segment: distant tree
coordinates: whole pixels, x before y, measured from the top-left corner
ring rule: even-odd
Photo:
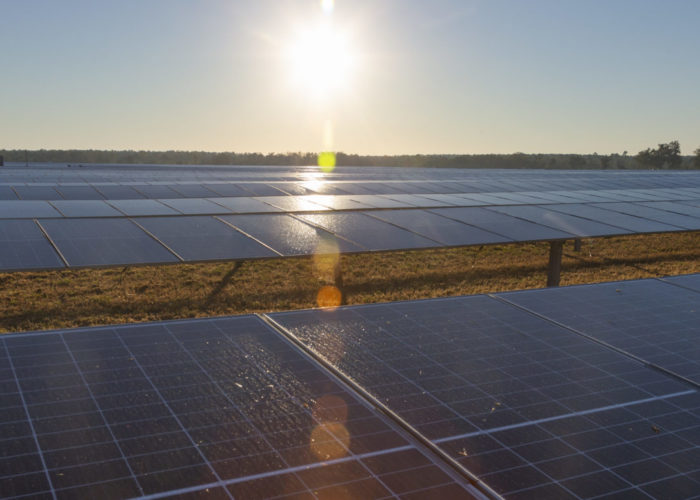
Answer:
[[[680,154],[680,146],[678,141],[670,141],[672,142],[659,144],[657,149],[653,149],[649,148],[640,152],[636,155],[636,159],[640,164],[656,168],[677,168],[681,165],[682,158]]]
[[[696,168],[700,168],[700,147],[693,152],[695,153],[694,164]]]

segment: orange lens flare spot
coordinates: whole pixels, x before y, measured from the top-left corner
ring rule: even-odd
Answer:
[[[348,430],[342,423],[336,422],[327,422],[319,425],[314,428],[311,434],[310,441],[310,448],[313,454],[318,458],[322,460],[332,460],[341,458],[347,455],[350,442],[350,435]]]
[[[319,291],[317,295],[317,303],[319,307],[337,307],[341,304],[342,298],[342,294],[340,290],[336,287],[331,285],[327,285],[322,287]]]

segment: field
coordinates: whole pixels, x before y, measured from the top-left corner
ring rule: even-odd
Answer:
[[[0,331],[7,332],[260,312],[317,307],[318,292],[331,281],[331,273],[317,259],[299,258],[257,261],[15,273],[0,274]],[[344,302],[355,304],[493,292],[544,287],[549,247],[547,243],[535,243],[341,256]],[[567,285],[700,272],[700,232],[647,235],[583,240],[580,252],[575,252],[571,240],[564,247],[561,285]]]

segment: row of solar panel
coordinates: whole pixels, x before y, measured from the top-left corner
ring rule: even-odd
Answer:
[[[241,197],[154,199],[33,201],[29,200],[0,200],[0,219],[71,217],[105,217],[179,215],[217,215],[242,213],[293,212],[336,210],[357,210],[377,208],[429,208],[455,206],[491,206],[623,202],[656,202],[677,201],[700,204],[700,189],[679,190],[579,191],[498,193],[480,194],[450,194],[336,195]]]
[[[527,170],[407,168],[395,167],[338,167],[331,173],[321,173],[316,166],[299,167],[241,166],[218,167],[196,166],[163,166],[151,165],[129,166],[124,165],[86,166],[82,168],[36,166],[6,167],[2,169],[2,185],[46,184],[50,183],[71,184],[109,183],[132,184],[182,184],[232,182],[236,183],[259,182],[301,182],[310,180],[360,182],[379,181],[463,182],[472,187],[469,191],[514,191],[570,189],[607,189],[700,187],[700,178],[697,171],[630,171],[618,170],[598,171],[566,170]]]
[[[10,219],[0,221],[0,269],[7,270],[140,264],[266,258],[324,253],[345,253],[446,247],[643,233],[700,230],[700,205],[661,202],[644,204],[624,203],[515,206],[388,210],[355,212],[334,212],[292,215],[288,214],[261,214],[253,215],[116,218]]]
[[[478,497],[480,493],[464,479],[474,475],[506,498],[693,498],[700,489],[700,355],[697,307],[700,301],[700,274],[666,280],[647,280],[501,294],[278,313],[264,319],[248,316],[9,335],[0,338],[0,489],[4,497],[63,498],[122,498],[134,496],[200,498],[381,498],[434,499]],[[408,434],[375,408],[388,408],[411,426]],[[350,382],[347,386],[314,361],[320,356]],[[428,451],[419,443],[426,438],[442,450],[443,456]],[[286,336],[311,350],[315,359],[304,356]],[[371,395],[370,404],[351,389],[356,384]],[[457,470],[447,467],[445,457],[458,461]]]
[[[613,183],[605,183],[594,188],[587,182],[551,183],[527,186],[507,181],[488,183],[468,183],[456,181],[443,182],[367,181],[363,182],[335,182],[239,183],[177,184],[167,183],[135,184],[131,183],[82,185],[0,185],[0,200],[104,200],[204,198],[302,195],[326,194],[341,195],[416,194],[503,193],[531,192],[536,193],[565,191],[562,196],[567,197],[567,192],[580,191],[584,194],[602,191],[599,201],[609,199],[623,201],[646,198],[648,190],[657,191],[663,196],[691,195],[695,197],[700,193],[700,186],[663,187],[651,186],[640,188],[621,183],[616,189]]]

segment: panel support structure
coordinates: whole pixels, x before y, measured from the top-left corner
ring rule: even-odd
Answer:
[[[548,269],[547,282],[547,287],[555,287],[559,286],[560,280],[561,264],[563,249],[563,241],[552,241],[550,244],[550,248]]]
[[[580,238],[576,238],[574,241],[574,251],[576,252],[580,252],[581,250],[581,240]]]

